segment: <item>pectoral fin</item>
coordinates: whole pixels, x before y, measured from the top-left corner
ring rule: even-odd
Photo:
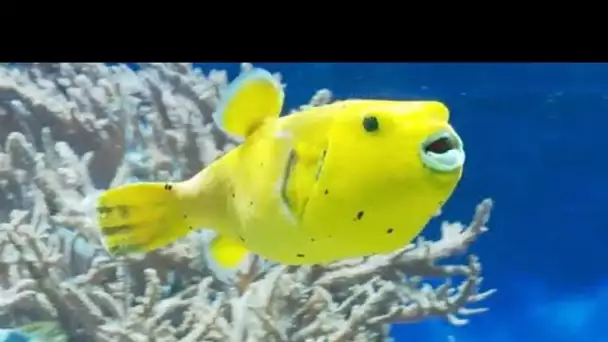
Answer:
[[[230,269],[238,267],[245,259],[250,251],[240,242],[224,236],[218,235],[209,243],[209,253],[214,262],[223,268]]]

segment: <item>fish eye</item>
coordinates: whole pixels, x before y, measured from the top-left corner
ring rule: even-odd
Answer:
[[[374,116],[365,116],[363,119],[362,124],[365,131],[369,132],[373,132],[378,130],[379,128],[379,124],[378,119]]]

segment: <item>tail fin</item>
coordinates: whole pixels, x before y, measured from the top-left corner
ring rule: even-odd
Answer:
[[[142,182],[122,186],[108,190],[99,197],[97,209],[98,220],[104,242],[110,254],[119,255],[136,252],[146,252],[163,247],[188,234],[191,229],[186,221],[186,217],[181,204],[179,194],[175,186],[167,183]]]

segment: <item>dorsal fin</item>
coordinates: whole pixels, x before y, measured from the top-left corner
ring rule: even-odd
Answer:
[[[222,130],[236,138],[241,140],[246,138],[259,126],[268,118],[275,118],[279,117],[283,106],[284,94],[281,84],[273,77],[271,73],[264,69],[255,68],[238,76],[228,87],[220,99],[220,103],[216,111],[213,116],[215,122]]]

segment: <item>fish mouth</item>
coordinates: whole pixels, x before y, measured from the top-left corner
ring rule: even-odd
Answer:
[[[453,132],[447,131],[442,131],[429,137],[422,143],[420,151],[423,164],[432,170],[439,172],[449,172],[457,170],[463,166],[465,159],[465,154],[462,141],[458,135]]]

